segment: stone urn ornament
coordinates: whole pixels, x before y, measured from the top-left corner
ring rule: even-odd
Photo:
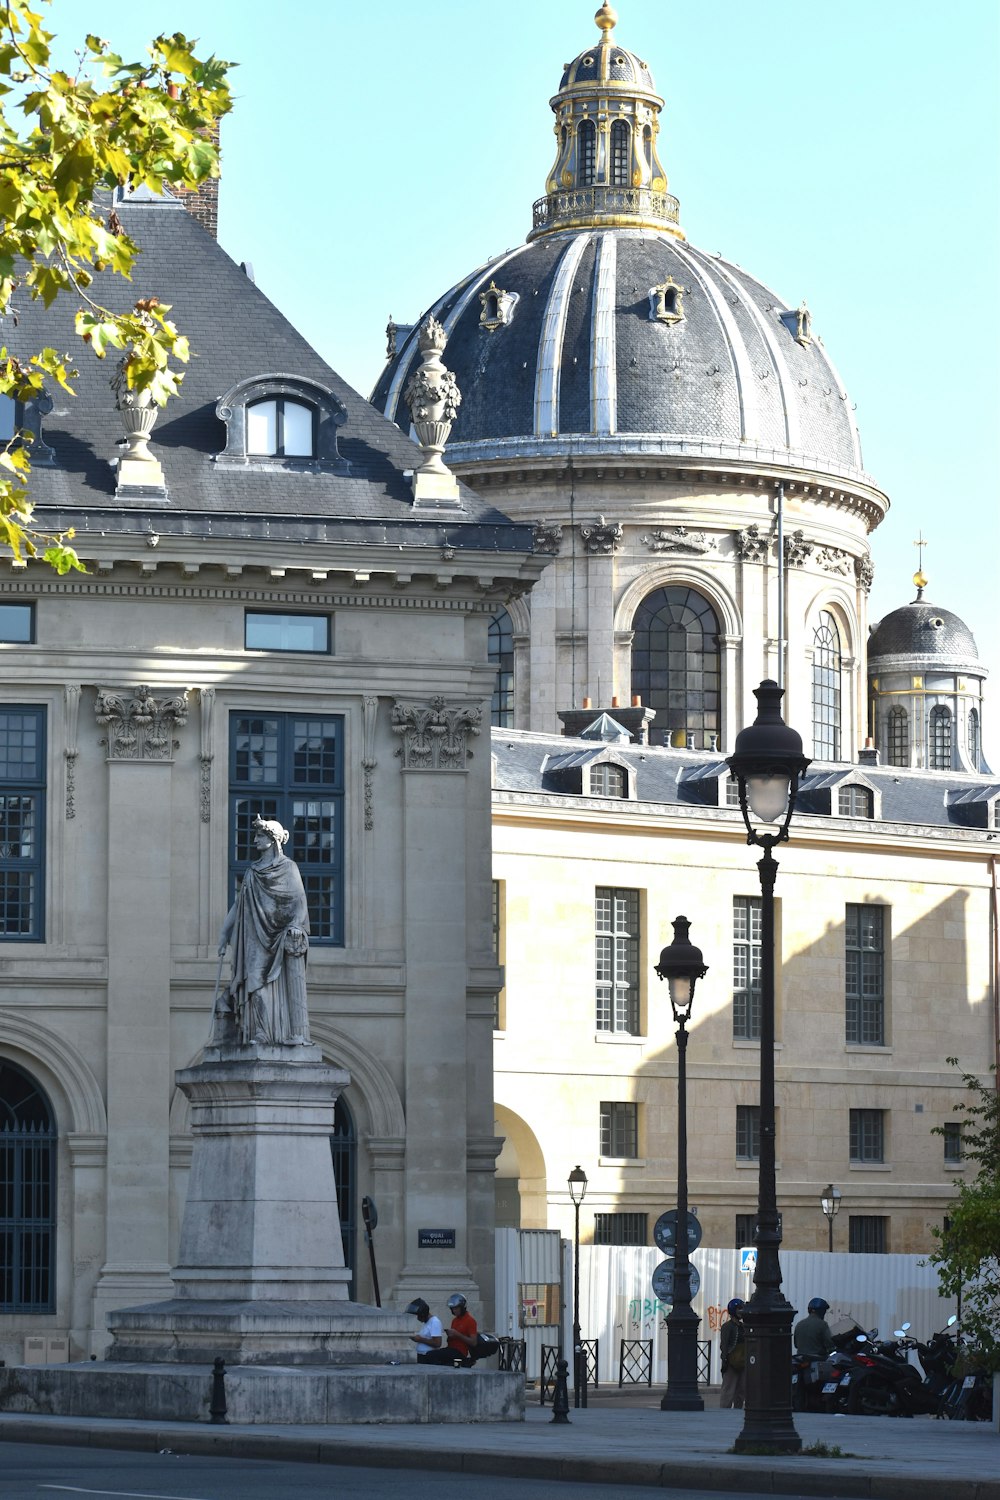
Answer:
[[[163,490],[164,478],[161,465],[149,448],[149,438],[160,412],[149,389],[135,390],[129,387],[127,381],[127,368],[129,357],[127,353],[118,363],[110,383],[115,394],[116,405],[121,418],[127,445],[118,463],[118,489],[136,487]]]
[[[445,367],[441,356],[447,341],[444,327],[434,318],[429,316],[419,330],[418,341],[422,363],[407,382],[403,393],[424,459],[413,475],[414,504],[459,504],[459,489],[454,476],[444,463],[442,455],[462,400],[454,373]]]

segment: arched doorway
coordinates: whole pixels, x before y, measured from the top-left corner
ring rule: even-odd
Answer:
[[[55,1182],[57,1130],[54,1114],[46,1096],[32,1077],[14,1064],[0,1060],[0,1313],[49,1312],[55,1308],[55,1245],[56,1211]]]

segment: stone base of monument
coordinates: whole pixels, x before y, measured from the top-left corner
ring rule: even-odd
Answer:
[[[523,1421],[525,1394],[523,1373],[463,1370],[409,1364],[400,1366],[318,1367],[243,1366],[225,1369],[226,1418],[230,1424],[415,1424]],[[6,1413],[160,1422],[209,1422],[213,1389],[212,1364],[89,1363],[0,1368],[0,1408]]]

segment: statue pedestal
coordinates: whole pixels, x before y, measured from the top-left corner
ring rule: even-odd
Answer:
[[[336,1099],[350,1075],[325,1063],[315,1045],[271,1047],[222,1044],[208,1048],[203,1063],[176,1073],[177,1083],[191,1101],[194,1144],[189,1188],[182,1226],[178,1266],[172,1271],[177,1294],[172,1300],[117,1310],[107,1317],[114,1343],[107,1356],[112,1361],[196,1361],[221,1355],[230,1363],[333,1363],[414,1359],[412,1318],[348,1301],[349,1270],[345,1267],[330,1144]]]

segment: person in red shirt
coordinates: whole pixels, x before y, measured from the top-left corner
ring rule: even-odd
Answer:
[[[466,1300],[462,1294],[457,1293],[448,1298],[448,1307],[453,1313],[452,1322],[447,1334],[447,1346],[453,1356],[460,1356],[464,1365],[471,1366],[474,1362],[473,1354],[478,1341],[478,1326],[476,1321],[468,1311]]]

